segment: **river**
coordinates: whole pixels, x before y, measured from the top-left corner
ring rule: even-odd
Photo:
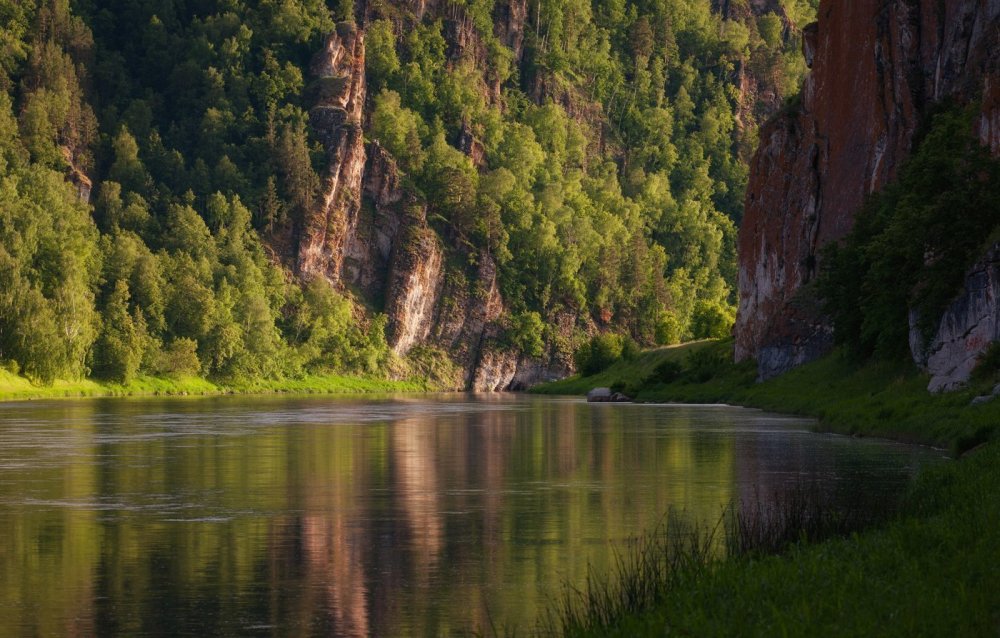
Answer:
[[[515,627],[523,634],[569,583],[580,587],[591,569],[601,574],[613,563],[613,548],[660,524],[670,509],[703,524],[714,524],[733,500],[767,497],[796,484],[817,484],[831,492],[898,493],[923,464],[941,457],[933,450],[885,442],[809,433],[810,421],[739,408],[715,406],[591,405],[576,399],[459,395],[376,398],[250,397],[72,400],[0,403],[0,636],[132,635],[137,636],[448,635]]]

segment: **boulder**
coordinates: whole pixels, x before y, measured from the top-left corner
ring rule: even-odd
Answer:
[[[623,393],[613,391],[609,388],[603,387],[593,389],[587,393],[587,398],[588,402],[605,403],[619,403],[630,402],[633,400]]]
[[[592,389],[592,390],[587,393],[587,402],[611,402],[613,394],[610,388],[602,387]]]

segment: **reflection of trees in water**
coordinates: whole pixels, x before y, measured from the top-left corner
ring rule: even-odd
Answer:
[[[128,417],[109,425],[95,402],[78,414],[56,416],[78,424],[66,444],[74,453],[47,467],[33,467],[0,484],[0,495],[16,495],[42,484],[40,498],[91,503],[100,498],[129,506],[123,512],[22,507],[0,510],[0,529],[10,541],[0,545],[0,608],[15,610],[0,617],[0,634],[72,635],[78,633],[195,631],[239,635],[252,625],[275,626],[289,633],[356,635],[440,634],[532,619],[567,582],[583,584],[589,568],[601,573],[613,563],[612,545],[658,525],[669,508],[681,509],[689,520],[714,523],[735,495],[771,494],[791,476],[840,472],[856,463],[884,463],[853,446],[842,452],[821,440],[808,447],[795,437],[732,435],[739,413],[641,406],[590,406],[581,403],[507,399],[464,409],[429,409],[419,401],[402,419],[367,423],[290,424],[219,437],[197,432],[171,437],[146,436],[163,425],[134,425],[129,419],[150,406],[113,404]],[[212,421],[216,402],[168,404],[178,415]],[[0,451],[0,461],[36,462],[40,453],[26,448],[23,452]],[[252,412],[269,406],[249,401],[230,404]],[[173,521],[169,519],[218,515],[220,520]]]
[[[93,460],[98,450],[94,442],[95,425],[90,419],[93,410],[85,404],[69,403],[49,408],[47,416],[61,420],[62,429],[39,427],[34,445],[11,445],[7,436],[0,436],[5,443],[3,452],[4,470],[0,480],[0,536],[0,636],[34,635],[43,636],[87,636],[96,634],[95,586],[94,577],[100,558],[101,531],[97,512],[93,509],[99,478]],[[23,468],[17,474],[17,480],[10,480],[9,467]],[[46,506],[34,504],[30,501],[54,503]]]

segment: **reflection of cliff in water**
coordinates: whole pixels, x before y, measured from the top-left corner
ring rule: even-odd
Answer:
[[[713,525],[734,497],[767,496],[784,486],[815,479],[834,491],[863,479],[867,490],[901,483],[916,452],[906,448],[796,432],[761,413],[722,408],[639,406],[592,406],[579,402],[508,397],[485,400],[461,396],[443,399],[372,402],[288,399],[78,403],[73,410],[25,405],[9,409],[0,434],[0,531],[9,541],[0,548],[0,633],[5,635],[164,634],[243,635],[268,628],[280,633],[357,636],[453,633],[507,623],[523,625],[543,610],[566,583],[583,584],[589,570],[601,573],[613,564],[612,546],[658,526],[667,510],[683,511],[688,519]]]

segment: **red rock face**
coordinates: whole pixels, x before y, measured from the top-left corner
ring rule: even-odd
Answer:
[[[804,50],[813,68],[803,87],[800,105],[780,113],[761,130],[760,146],[752,162],[744,222],[740,232],[739,311],[735,332],[737,360],[757,358],[762,378],[774,375],[823,354],[831,345],[830,330],[803,287],[815,278],[823,247],[846,236],[865,197],[891,181],[912,147],[914,134],[929,105],[946,98],[965,100],[986,96],[979,133],[996,151],[1000,137],[1000,96],[988,78],[997,74],[1000,0],[960,0],[941,2],[926,0],[822,0],[817,26],[805,29]]]

